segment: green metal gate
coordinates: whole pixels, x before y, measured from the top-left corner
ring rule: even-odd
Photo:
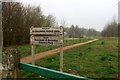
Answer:
[[[48,69],[43,67],[39,67],[34,65],[24,63],[20,63],[19,65],[21,70],[22,70],[33,73],[43,76],[49,78],[58,78],[56,79],[60,78],[65,79],[63,78],[75,79],[84,80],[88,80],[88,78],[82,77],[81,76],[77,76],[70,74],[62,72],[61,72],[54,70]]]

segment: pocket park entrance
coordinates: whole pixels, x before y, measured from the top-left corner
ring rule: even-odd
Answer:
[[[33,62],[32,63],[32,64],[21,63],[20,60],[19,52],[16,49],[12,48],[9,49],[4,52],[2,56],[4,57],[2,57],[3,59],[2,64],[4,69],[2,71],[2,76],[3,80],[5,78],[13,78],[15,79],[20,78],[20,70],[22,70],[36,74],[40,75],[45,77],[54,79],[55,78],[60,78],[62,79],[67,78],[83,80],[88,80],[88,78],[74,75],[66,73],[63,72],[63,53],[64,33],[63,27],[57,28],[50,28],[52,27],[48,28],[47,27],[41,28],[37,28],[31,27],[30,30],[31,38],[30,36],[31,49],[32,47],[31,51],[32,53],[31,58]],[[34,65],[35,61],[34,62],[35,49],[35,45],[60,45],[60,71],[56,71],[56,70],[49,69],[42,67]]]
[[[58,28],[56,27],[52,28],[54,27],[41,27],[43,28],[39,27],[41,28],[36,28],[32,26],[30,29],[30,33],[31,37],[30,38],[31,49],[32,55],[31,53],[32,64],[35,64],[35,58],[34,60],[35,56],[35,45],[59,45],[60,47],[60,71],[63,71],[63,46],[64,40],[63,42],[64,38],[64,31],[62,26]]]

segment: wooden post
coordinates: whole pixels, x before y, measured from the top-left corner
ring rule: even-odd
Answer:
[[[31,57],[32,63],[34,66],[35,62],[35,46],[33,44],[31,47],[31,53],[32,51]]]
[[[31,49],[31,59],[33,66],[35,63],[35,46],[32,42]],[[34,35],[31,35],[30,41],[33,41],[34,37]],[[32,28],[33,30],[34,26],[31,26],[30,31],[30,35],[32,32]]]
[[[63,41],[62,42],[60,49],[60,71],[63,72]],[[62,25],[61,27],[60,27],[63,33],[61,37],[61,40],[65,40],[64,39],[64,33]]]
[[[63,46],[61,46],[60,49],[60,71],[63,72]]]

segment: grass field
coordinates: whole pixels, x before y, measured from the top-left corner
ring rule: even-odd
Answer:
[[[68,50],[64,52],[64,72],[70,73],[73,74],[82,76],[90,78],[113,78],[116,73],[117,75],[118,71],[118,42],[116,38],[103,38],[98,41],[88,44]],[[36,65],[45,67],[50,69],[59,70],[59,54],[55,54],[57,55],[53,55],[36,61]],[[27,76],[30,77],[30,75]],[[37,75],[36,76],[37,78]]]
[[[18,46],[17,47],[20,52],[21,59],[22,58],[26,56],[31,55],[31,47],[29,43],[28,45],[24,45]],[[60,47],[59,45],[39,45],[37,46],[36,47],[36,53],[44,52],[45,51],[52,50],[52,49]],[[83,42],[90,40],[91,39],[87,38],[86,39],[72,40],[70,40],[64,41],[64,46],[68,46],[69,45],[78,43]]]
[[[12,48],[10,47],[17,48],[19,50],[20,56],[21,58],[31,55],[31,45],[30,44],[27,44],[23,45],[18,45],[20,46],[17,45],[4,47],[4,50],[8,48]],[[37,45],[36,47],[36,51],[34,52],[39,53],[50,50],[60,47],[59,45]],[[65,40],[64,42],[64,46],[66,46],[78,43],[83,42],[90,40],[90,38],[80,38],[82,39],[72,40]]]
[[[98,41],[91,43],[83,45],[79,47],[74,48],[66,51],[64,51],[64,72],[65,72],[69,73],[86,77],[91,78],[113,78],[115,74],[118,74],[118,42],[117,38],[100,38]],[[55,55],[50,56],[40,59],[36,61],[36,65],[48,68],[50,69],[59,70],[59,54],[55,54]],[[22,77],[34,77],[38,78],[40,76],[33,74],[27,73],[23,71],[22,70],[22,75],[25,75]],[[65,45],[73,44],[74,42],[66,42]],[[77,42],[77,41],[75,42],[76,44]]]

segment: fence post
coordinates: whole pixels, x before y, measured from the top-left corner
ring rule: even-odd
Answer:
[[[18,51],[16,49],[10,48],[12,49],[8,49],[3,52],[3,61],[2,59],[3,68],[4,68],[2,72],[2,77],[3,79],[6,78],[16,79],[19,78],[19,67],[20,57]]]

